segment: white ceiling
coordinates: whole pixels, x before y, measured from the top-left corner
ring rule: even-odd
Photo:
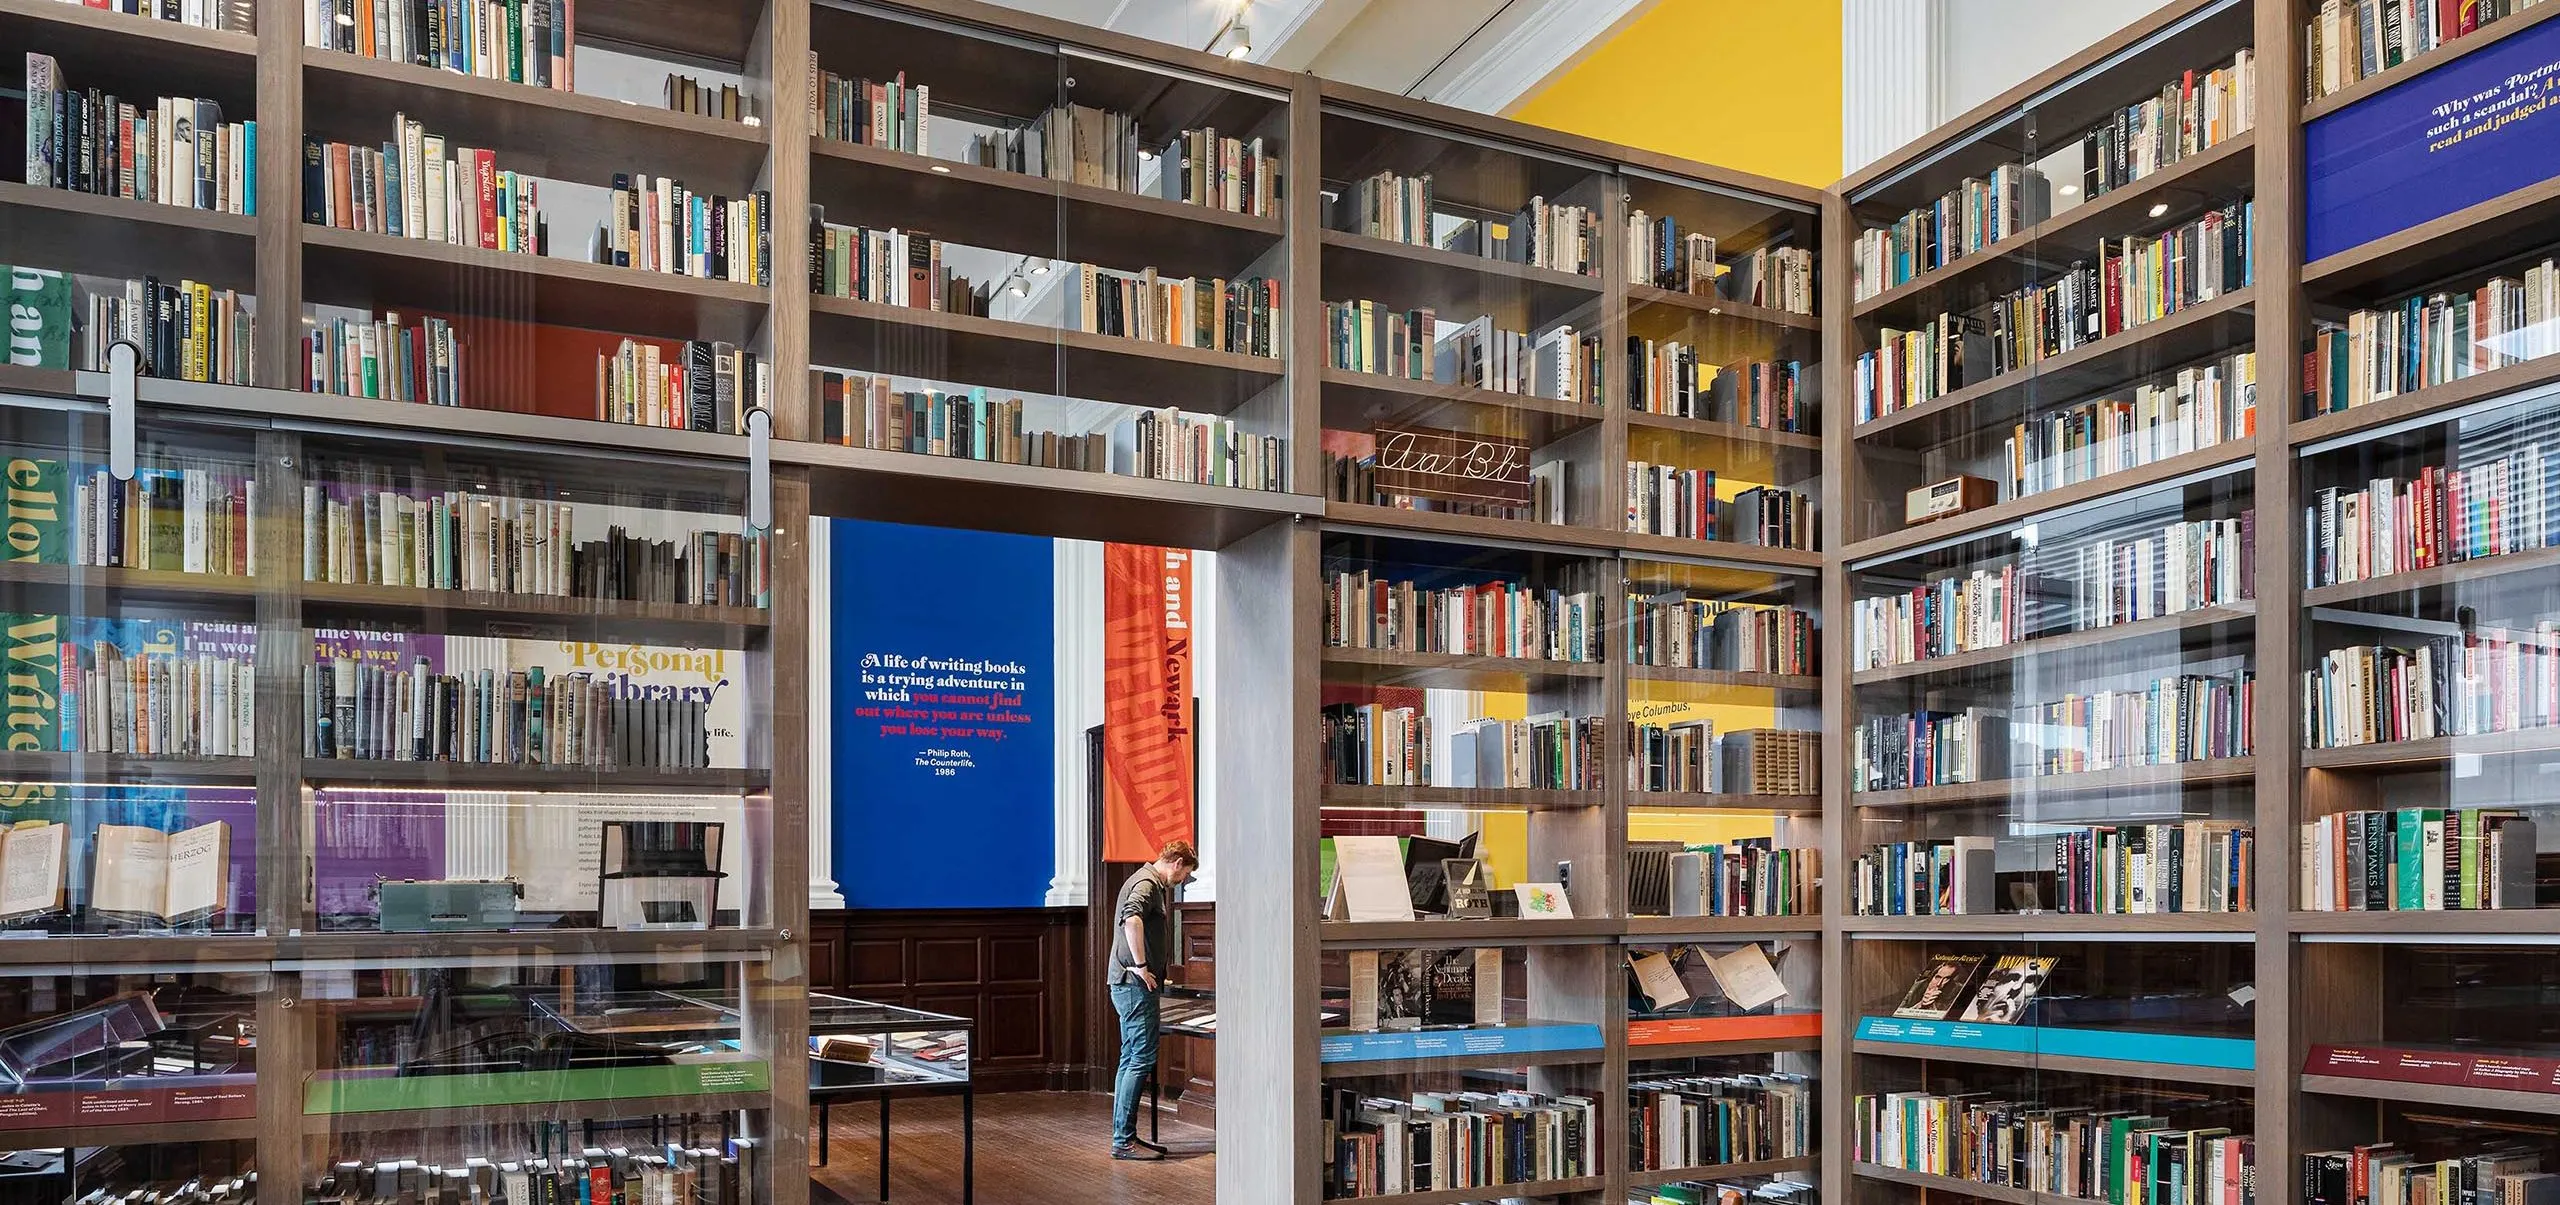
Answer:
[[[1494,112],[1535,86],[1643,0],[1251,0],[1248,20],[1254,60],[1290,70],[1307,70],[1342,82]],[[1208,49],[1237,9],[1238,0],[997,0],[1009,7],[1197,49]]]

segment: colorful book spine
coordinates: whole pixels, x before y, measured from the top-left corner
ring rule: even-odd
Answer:
[[[303,0],[303,33],[306,46],[501,81],[565,91],[573,90],[576,0],[508,0],[503,4],[478,0]]]

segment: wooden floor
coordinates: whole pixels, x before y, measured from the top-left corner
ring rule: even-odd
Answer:
[[[1164,1162],[1120,1162],[1110,1158],[1111,1099],[1107,1094],[1009,1093],[979,1097],[976,1108],[976,1201],[991,1205],[1068,1200],[1096,1205],[1201,1205],[1215,1198],[1214,1131],[1164,1116],[1161,1141],[1175,1153]],[[954,1098],[899,1101],[892,1109],[890,1201],[898,1205],[961,1205],[960,1105]],[[838,1104],[832,1115],[830,1165],[810,1168],[815,1205],[866,1205],[878,1199],[878,1112],[873,1106]]]

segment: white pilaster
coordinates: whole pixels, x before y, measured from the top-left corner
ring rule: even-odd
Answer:
[[[832,817],[836,805],[832,780],[832,539],[835,520],[814,516],[805,542],[810,579],[806,743],[804,754],[807,758],[809,857],[809,907],[813,910],[842,909],[847,905],[832,874]]]
[[[1852,173],[1928,132],[1939,118],[1936,78],[1940,73],[1941,0],[1843,0],[1843,173]]]
[[[1085,731],[1103,720],[1102,544],[1078,540],[1058,540],[1053,543],[1053,602],[1055,748],[1053,766],[1054,872],[1044,900],[1048,906],[1080,906],[1088,902],[1091,849]]]

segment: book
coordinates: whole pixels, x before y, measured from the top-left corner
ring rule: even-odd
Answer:
[[[1741,1074],[1647,1076],[1640,1073],[1630,1078],[1627,1120],[1632,1167],[1641,1171],[1666,1172],[1696,1169],[1705,1177],[1715,1165],[1800,1158],[1811,1154],[1818,1129],[1813,1114],[1816,1090],[1809,1076],[1783,1072]]]
[[[117,919],[176,925],[197,923],[219,916],[225,908],[226,875],[230,860],[228,823],[217,820],[175,833],[139,826],[100,825],[97,836],[89,904],[92,910]]]
[[[1864,229],[1852,247],[1854,299],[1861,302],[1931,271],[1944,268],[2017,235],[2051,216],[2053,188],[2045,174],[2032,165],[2002,164],[1986,178],[1969,177],[1930,204],[1910,210],[1888,226]]]
[[[1929,957],[1921,973],[1912,983],[1893,1015],[1903,1019],[1945,1020],[1954,1015],[1965,1002],[1983,968],[1984,955],[1976,954],[1936,954]]]
[[[2013,1024],[2021,1020],[2026,1008],[2049,979],[2058,960],[2055,956],[2000,955],[1993,963],[1957,1019],[1970,1022]]]
[[[665,75],[662,100],[667,109],[720,120],[734,121],[749,125],[761,124],[753,95],[734,83],[709,83],[690,76],[671,72]]]
[[[302,29],[305,46],[443,70],[474,77],[564,91],[571,90],[575,46],[575,0],[515,0],[509,3],[475,6],[462,0],[303,0]]]
[[[624,338],[612,352],[598,352],[596,364],[596,418],[600,421],[719,434],[745,434],[748,412],[771,404],[771,363],[748,349],[722,341],[684,341],[680,343]]]
[[[257,175],[247,148],[254,144],[255,122],[223,122],[218,102],[203,98],[163,97],[145,103],[74,85],[51,56],[29,51],[25,57],[24,184],[245,216],[255,216]]]
[[[0,922],[13,923],[64,911],[69,828],[65,823],[26,819],[0,832]]]
[[[1814,674],[1817,624],[1813,613],[1801,607],[1691,598],[1677,591],[1648,595],[1630,591],[1627,596],[1624,637],[1629,665],[1650,667],[1689,668],[1787,675]]]
[[[1551,661],[1594,662],[1601,658],[1600,592],[1583,584],[1577,567],[1561,571],[1557,587],[1499,581],[1435,589],[1366,569],[1334,573],[1326,579],[1326,647],[1462,654]]]

